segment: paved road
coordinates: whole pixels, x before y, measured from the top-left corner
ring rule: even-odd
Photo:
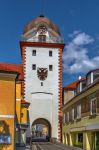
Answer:
[[[53,144],[49,142],[34,142],[32,148],[32,150],[82,150],[80,148],[76,148],[68,146],[61,144]],[[36,147],[37,147],[37,148],[36,149]]]

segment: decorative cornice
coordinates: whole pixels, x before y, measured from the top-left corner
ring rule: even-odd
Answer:
[[[63,50],[65,45],[64,44],[56,43],[49,43],[35,42],[26,42],[28,41],[24,42],[26,41],[21,41],[20,44],[21,51],[23,47],[42,47],[55,48],[61,48],[59,49]]]

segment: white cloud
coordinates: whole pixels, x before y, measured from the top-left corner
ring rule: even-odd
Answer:
[[[66,45],[63,55],[63,71],[70,74],[83,73],[84,73],[92,69],[98,68],[99,66],[99,56],[93,57],[94,58],[89,58],[88,53],[88,48],[86,47],[88,44],[92,44],[94,41],[94,39],[89,35],[83,32],[75,31],[74,32],[74,33],[70,35],[71,37],[71,41]]]

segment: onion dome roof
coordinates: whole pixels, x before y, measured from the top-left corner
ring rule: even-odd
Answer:
[[[32,29],[36,27],[38,25],[43,23],[47,25],[48,27],[49,28],[50,28],[56,32],[56,33],[60,35],[60,32],[58,27],[49,19],[42,15],[40,16],[35,19],[34,19],[25,26],[23,33],[24,34],[28,32]]]

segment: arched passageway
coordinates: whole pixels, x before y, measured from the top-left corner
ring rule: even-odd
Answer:
[[[47,120],[43,118],[39,118],[35,120],[32,125],[32,141],[50,141],[51,137],[51,126],[48,120]]]

